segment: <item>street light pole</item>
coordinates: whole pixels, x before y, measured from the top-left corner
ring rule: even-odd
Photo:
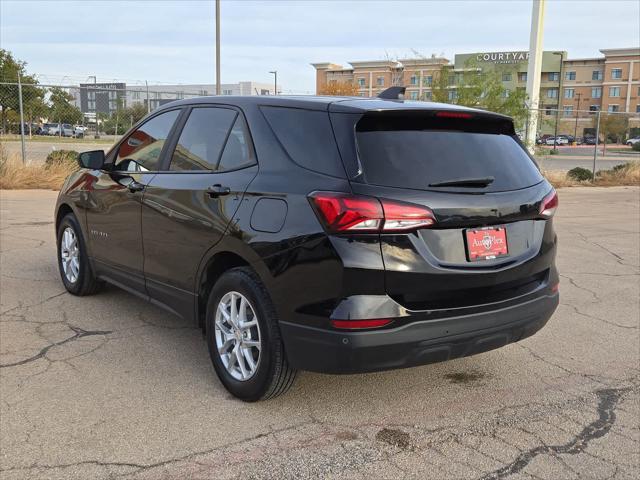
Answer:
[[[559,113],[561,104],[562,92],[563,74],[563,70],[564,52],[554,52],[555,55],[560,55],[561,59],[560,60],[559,83],[558,94],[558,99],[557,103],[555,124],[554,135],[554,143],[553,150],[556,151],[557,149],[557,139],[558,131]]]
[[[271,71],[268,73],[273,74],[274,74],[274,95],[277,95],[277,71]]]
[[[577,139],[577,132],[578,122],[578,118],[580,107],[580,105],[581,93],[576,93],[577,99],[577,103],[576,116],[574,132],[574,143]]]
[[[216,95],[221,95],[220,72],[220,0],[216,0],[215,4],[216,38]]]

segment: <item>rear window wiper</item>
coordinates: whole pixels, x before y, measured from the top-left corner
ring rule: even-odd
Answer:
[[[455,179],[439,182],[429,184],[430,187],[445,187],[449,186],[468,187],[485,187],[491,184],[495,179],[494,177],[490,176],[491,177],[473,178],[465,178]]]

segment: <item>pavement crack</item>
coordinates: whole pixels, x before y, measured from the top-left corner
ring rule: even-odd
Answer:
[[[555,456],[562,454],[575,455],[583,452],[593,440],[603,437],[609,433],[616,419],[616,414],[615,410],[622,395],[631,388],[603,389],[595,392],[599,400],[597,409],[598,418],[584,427],[578,434],[567,443],[559,445],[548,445],[544,444],[528,450],[522,453],[511,463],[499,469],[481,476],[481,480],[501,479],[520,472],[526,468],[537,456],[545,454]]]
[[[78,327],[70,326],[69,327],[75,334],[61,341],[52,343],[42,348],[37,354],[25,359],[16,362],[4,364],[0,364],[0,368],[14,367],[24,365],[44,357],[51,348],[63,345],[70,342],[84,337],[100,335],[106,335],[112,333],[112,331],[89,331]]]

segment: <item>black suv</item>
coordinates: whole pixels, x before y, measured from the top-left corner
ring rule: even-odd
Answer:
[[[204,97],[174,102],[154,111],[128,132],[106,155],[100,150],[79,155],[81,169],[67,179],[58,198],[55,221],[61,277],[68,292],[77,295],[95,293],[105,280],[163,307],[202,328],[216,372],[228,391],[250,402],[280,394],[291,386],[297,369],[329,373],[354,373],[415,366],[484,352],[530,336],[545,324],[558,305],[558,274],[554,265],[557,241],[552,222],[558,197],[518,139],[510,117],[449,105],[396,100],[331,97],[262,97]]]

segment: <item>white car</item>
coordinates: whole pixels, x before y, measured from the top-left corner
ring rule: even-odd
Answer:
[[[568,137],[558,136],[557,139],[553,137],[549,137],[545,140],[545,144],[549,146],[553,146],[554,144],[559,145],[565,145],[569,143]]]
[[[629,139],[626,141],[626,145],[631,146],[635,145],[635,144],[640,142],[640,137],[637,136]]]

